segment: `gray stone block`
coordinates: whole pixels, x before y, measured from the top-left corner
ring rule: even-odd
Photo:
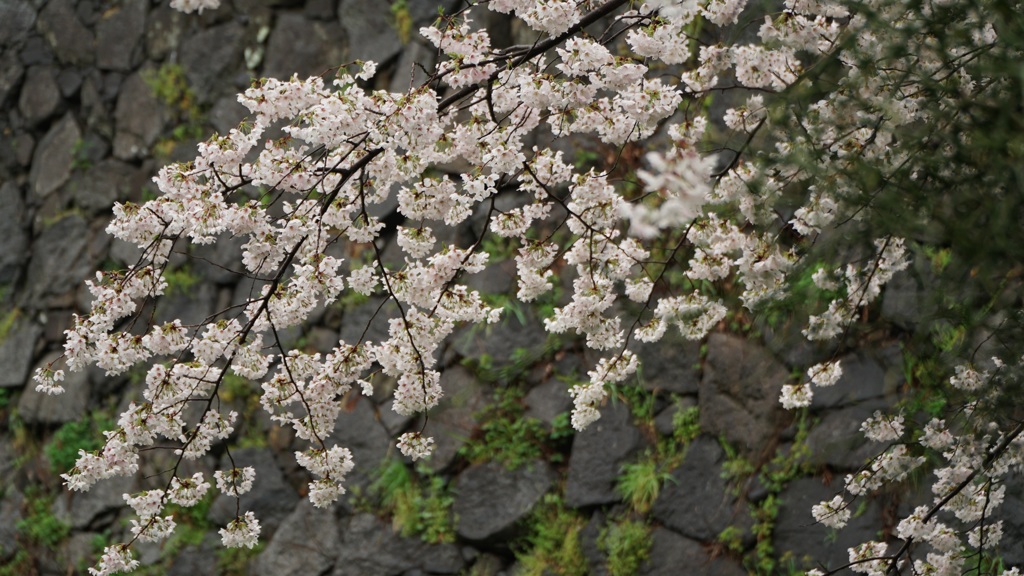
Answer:
[[[332,510],[315,508],[305,498],[279,528],[274,537],[253,563],[253,573],[259,576],[305,576],[327,573],[335,563],[339,538],[338,525]]]
[[[89,528],[93,522],[99,519],[107,513],[123,508],[125,504],[123,494],[138,490],[135,479],[130,477],[118,476],[112,478],[101,480],[94,485],[87,493],[81,493],[65,491],[57,498],[53,505],[54,516],[66,522],[73,528],[81,530]]]
[[[0,206],[4,206],[0,213],[0,228],[3,232],[0,236],[0,284],[9,284],[22,274],[22,266],[27,259],[30,239],[25,226],[26,217],[22,195],[22,191],[14,182],[8,181],[0,186]]]
[[[116,131],[113,143],[113,150],[116,157],[123,160],[130,160],[145,157],[149,149],[156,141],[168,120],[167,112],[145,79],[146,73],[152,73],[151,68],[131,75],[121,85],[114,114],[116,125]]]
[[[514,534],[517,523],[529,513],[551,486],[554,480],[554,473],[543,462],[535,461],[517,470],[509,471],[500,464],[492,462],[470,467],[461,473],[454,482],[455,499],[453,509],[457,519],[456,530],[460,537],[473,542],[505,541]]]
[[[56,112],[62,103],[61,92],[56,79],[56,70],[49,66],[35,66],[28,69],[19,97],[18,104],[19,110],[30,125],[35,125],[44,121]]]
[[[353,59],[345,55],[346,41],[346,34],[341,25],[334,22],[326,22],[308,19],[299,13],[281,12],[268,41],[263,70],[263,76],[286,79],[296,74],[303,79],[313,75],[320,75]],[[363,3],[369,5],[381,5],[387,10],[387,5],[382,3]],[[304,38],[303,42],[296,42],[295,38]]]
[[[715,440],[702,436],[691,443],[682,464],[671,473],[671,480],[665,483],[652,509],[654,518],[672,530],[687,537],[705,541],[714,540],[727,526],[735,526],[747,532],[752,524],[745,503],[738,503],[728,489],[727,482],[721,474],[725,453]]]
[[[23,0],[0,0],[0,47],[7,46],[15,46],[21,43],[33,28],[36,21],[37,15],[31,4]]]
[[[72,114],[68,113],[49,130],[36,147],[29,176],[30,186],[33,195],[41,200],[65,184],[70,176],[75,148],[82,136],[77,122]]]
[[[180,62],[185,72],[190,86],[194,91],[200,102],[207,103],[213,102],[226,91],[232,93],[236,91],[232,84],[225,82],[225,78],[231,78],[235,70],[239,69],[242,63],[242,38],[244,34],[244,28],[236,22],[229,22],[206,29],[192,36],[187,42],[183,42],[180,51]]]
[[[36,386],[31,382],[27,383],[18,403],[18,412],[25,424],[58,425],[79,420],[87,414],[90,395],[90,387],[86,371],[73,372],[65,370],[65,380],[61,383],[65,390],[64,394],[52,395],[36,391]],[[37,367],[41,367],[58,357],[54,352],[43,359]]]
[[[33,243],[25,294],[30,299],[33,306],[39,306],[43,297],[66,294],[78,288],[83,280],[94,272],[97,262],[91,253],[90,246],[92,234],[85,219],[78,214],[69,214],[46,227]]]
[[[50,0],[39,14],[37,26],[62,63],[81,66],[91,64],[94,60],[95,36],[80,20],[71,0]]]
[[[780,392],[790,373],[766,350],[752,341],[726,334],[712,334],[708,340],[708,352],[699,391],[700,425],[702,431],[713,436],[723,436],[733,445],[748,455],[759,456],[771,442],[785,415],[779,402]]]
[[[373,574],[405,574],[414,573],[418,570],[432,574],[457,574],[466,565],[457,547],[451,544],[430,545],[415,537],[403,537],[395,533],[392,527],[373,515],[364,513],[352,517],[347,524],[342,526],[337,559],[332,576],[359,576]]]
[[[640,568],[638,576],[676,576],[682,574],[690,576],[743,576],[748,574],[737,561],[727,556],[714,556],[708,553],[700,543],[686,538],[666,529],[658,527],[653,530],[648,560]]]
[[[142,40],[145,29],[148,2],[126,0],[103,12],[96,26],[96,64],[97,68],[127,72],[141,61],[143,50]]]
[[[11,309],[1,316],[6,320],[9,314],[15,315],[15,319],[0,342],[0,388],[11,388],[20,387],[29,382],[34,351],[39,338],[42,334],[43,328],[29,318],[21,311],[17,309]]]
[[[565,490],[565,501],[568,506],[578,507],[617,502],[622,498],[615,489],[620,469],[642,445],[642,437],[639,431],[633,424],[629,407],[622,403],[614,403],[603,408],[601,418],[582,431],[575,434],[569,461],[568,477]]]

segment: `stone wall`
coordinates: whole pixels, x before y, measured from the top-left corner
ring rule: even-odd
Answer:
[[[494,328],[462,330],[450,340],[443,359],[445,399],[426,425],[439,442],[436,456],[421,469],[399,461],[391,447],[398,434],[422,424],[391,412],[385,386],[372,398],[353,398],[334,435],[352,450],[357,464],[345,502],[333,510],[314,510],[303,497],[306,480],[291,454],[302,444],[260,415],[254,389],[238,381],[221,397],[245,416],[229,447],[235,464],[255,466],[259,481],[240,504],[261,519],[265,545],[249,554],[222,552],[216,530],[237,514],[233,499],[211,499],[196,513],[180,516],[181,534],[165,546],[137,545],[148,574],[505,574],[528,573],[606,574],[623,559],[611,542],[629,526],[638,526],[647,555],[635,552],[636,573],[726,575],[805,568],[809,557],[834,567],[846,561],[846,547],[891,529],[892,510],[906,510],[918,496],[887,496],[866,501],[852,527],[835,538],[811,521],[810,506],[837,493],[843,477],[877,452],[856,431],[873,411],[894,405],[904,383],[900,343],[888,340],[845,353],[843,381],[799,418],[778,408],[780,385],[830,352],[806,347],[789,320],[741,323],[698,344],[672,337],[642,350],[644,366],[636,387],[620,389],[600,420],[584,433],[572,434],[567,425],[568,385],[594,361],[575,340],[548,338],[534,314],[522,309]],[[107,378],[99,370],[69,375],[65,396],[43,397],[28,383],[30,372],[58,355],[73,314],[89,309],[83,282],[97,269],[126,266],[138,256],[132,248],[111,241],[104,231],[114,201],[141,200],[154,192],[150,178],[162,163],[190,158],[200,137],[235,126],[245,112],[233,96],[257,77],[319,74],[356,59],[379,60],[378,87],[402,91],[418,78],[413,62],[431,63],[432,51],[406,39],[387,2],[364,0],[224,0],[222,9],[189,16],[170,10],[164,0],[0,0],[0,326],[0,418],[7,425],[0,447],[0,574],[82,574],[104,543],[122,541],[129,528],[121,494],[151,486],[170,458],[156,452],[139,478],[102,483],[86,495],[64,493],[56,469],[140,392],[131,377]],[[226,269],[241,247],[227,240],[175,260],[170,292],[154,309],[155,317],[198,322],[248,288]],[[295,346],[326,352],[341,338],[359,334],[379,308],[379,301],[348,299],[318,311],[304,329],[285,336]],[[473,283],[493,296],[514,295],[514,265],[498,260]],[[1024,506],[1019,485],[1006,504],[1008,542],[1024,542]],[[913,319],[912,285],[887,299],[893,321]],[[437,0],[407,0],[413,30],[435,18]],[[661,492],[623,491],[623,485],[653,478]],[[221,450],[192,467],[209,474],[227,454]],[[492,21],[493,37],[507,38],[514,33],[506,21]],[[546,552],[554,530],[563,538],[561,555]],[[1024,563],[1021,547],[1003,551],[1008,564]],[[371,324],[370,335],[383,332],[387,308]]]

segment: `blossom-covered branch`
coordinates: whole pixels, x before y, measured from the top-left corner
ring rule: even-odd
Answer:
[[[460,325],[498,322],[502,312],[464,282],[489,264],[482,240],[490,235],[515,244],[519,300],[530,302],[552,291],[557,281],[572,289],[543,322],[548,332],[579,334],[598,357],[584,382],[573,386],[572,425],[581,430],[598,419],[610,386],[626,381],[639,367],[637,347],[663,338],[670,328],[696,341],[717,328],[733,307],[756,312],[785,298],[794,274],[814,266],[819,243],[854,229],[868,240],[813,270],[812,283],[829,301],[823,310],[811,310],[803,333],[810,341],[843,341],[892,278],[910,264],[910,241],[897,230],[862,227],[889,192],[931,178],[925,152],[943,143],[914,137],[921,126],[948,127],[940,113],[960,114],[955,98],[935,86],[949,84],[968,97],[994,89],[979,61],[997,45],[997,32],[978,12],[956,22],[960,42],[951,56],[937,49],[928,14],[946,9],[938,1],[917,12],[902,5],[787,0],[781,13],[765,15],[754,43],[723,44],[746,13],[746,1],[492,0],[443,17],[419,32],[441,58],[424,83],[404,94],[371,89],[377,65],[366,61],[339,68],[334,78],[259,79],[238,98],[251,114],[242,126],[201,143],[194,161],[165,166],[155,179],[161,195],[143,204],[117,204],[108,233],[143,250],[142,259],[128,271],[99,273],[90,287],[93,308],[68,331],[63,363],[70,371],[96,364],[112,376],[138,367],[146,372],[142,401],[130,405],[100,451],[83,454],[64,478],[70,489],[86,490],[101,479],[136,474],[141,452],[167,441],[178,457],[162,488],[124,496],[138,516],[130,542],[108,547],[96,575],[133,569],[130,543],[165,538],[175,529],[166,505],[193,506],[212,485],[201,474],[179,479],[177,463],[201,457],[232,433],[236,416],[216,403],[226,374],[238,376],[261,390],[260,402],[271,418],[310,444],[295,459],[311,476],[308,495],[315,506],[329,506],[345,492],[344,479],[356,464],[349,449],[334,444],[330,435],[352,389],[370,395],[377,373],[396,380],[393,408],[400,415],[427,414],[444,396],[437,364],[442,345]],[[905,547],[890,557],[881,543],[868,543],[851,551],[851,568],[874,574],[892,569],[915,540],[928,540],[939,551],[915,562],[917,572],[942,572],[965,558],[961,551],[998,542],[998,523],[984,521],[1001,499],[998,481],[1019,459],[1019,429],[1003,435],[994,421],[969,433],[970,417],[957,430],[931,421],[919,443],[905,442],[904,415],[878,413],[863,425],[868,438],[891,445],[845,485],[851,499],[903,480],[935,450],[949,461],[935,486],[937,505],[900,522]],[[244,238],[237,269],[252,285],[251,295],[199,323],[142,326],[144,307],[163,294],[170,253],[230,237]],[[347,293],[381,296],[397,310],[382,341],[338,341],[326,355],[287,348],[279,334]],[[620,153],[627,144],[650,147],[625,179],[610,166],[588,167],[568,155],[582,142],[596,142]],[[779,396],[786,409],[810,406],[814,387],[836,386],[843,369],[834,358],[808,368],[806,381],[784,385]],[[475,21],[483,9],[516,16],[535,34],[531,44],[499,48]],[[253,547],[261,529],[257,517],[241,510],[221,533],[224,545]],[[258,482],[251,467],[215,471],[216,489],[236,497]],[[402,435],[397,448],[413,459],[429,456],[433,445],[428,426]],[[837,528],[847,523],[850,501],[841,495],[814,508],[815,519]],[[65,372],[54,364],[37,373],[38,389],[59,394]],[[970,525],[967,541],[932,521],[941,508]],[[739,94],[718,118],[707,103],[716,91]],[[172,0],[171,5],[186,12],[218,7],[217,0]],[[982,388],[964,371],[953,386],[970,392]],[[448,231],[467,228],[479,231],[468,245]],[[974,463],[987,472],[964,476],[964,467]],[[968,417],[987,402],[972,396]],[[879,18],[901,26],[876,27]]]

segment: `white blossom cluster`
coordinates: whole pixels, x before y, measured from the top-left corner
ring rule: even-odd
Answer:
[[[220,0],[171,0],[170,3],[171,8],[187,13],[197,11],[201,14],[204,9],[214,9],[218,8],[220,4]]]
[[[220,530],[223,545],[228,548],[236,548],[245,547],[251,549],[256,546],[261,529],[259,522],[253,513],[250,511],[241,516],[234,519],[224,528]]]
[[[924,432],[916,442],[901,444],[905,431],[905,418],[901,415],[892,416],[876,411],[860,428],[872,441],[890,444],[888,448],[859,473],[847,475],[845,482],[846,496],[840,495],[814,506],[812,512],[815,519],[825,525],[837,529],[844,527],[850,519],[854,499],[874,493],[889,483],[902,481],[911,472],[926,462],[926,454],[931,454],[943,463],[932,471],[936,479],[931,486],[932,504],[919,506],[897,523],[895,535],[906,543],[928,544],[927,553],[911,562],[916,573],[952,575],[961,574],[975,550],[996,550],[1003,538],[1003,522],[994,518],[995,512],[1005,499],[1006,486],[1003,481],[1010,474],[1024,471],[1024,438],[1020,424],[1010,432],[1001,431],[998,424],[991,422],[984,426],[984,435],[966,434],[953,428],[944,420],[933,418],[923,428]],[[893,549],[880,542],[870,542],[850,551],[850,570],[875,576],[888,573],[890,566],[901,558],[892,555]],[[972,421],[962,414],[957,425],[972,425]],[[956,371],[961,377],[972,370],[961,365]],[[993,359],[996,365],[1003,366],[1001,361]],[[972,409],[983,408],[976,402]],[[1014,574],[1011,569],[1002,574]]]
[[[856,199],[873,194],[848,175],[867,163],[882,183],[914,159],[899,150],[900,128],[931,122],[917,99],[932,77],[950,71],[926,35],[895,56],[884,49],[903,39],[898,25],[882,32],[838,1],[792,0],[760,26],[756,44],[698,44],[692,32],[704,26],[728,30],[738,22],[746,0],[649,0],[490,0],[419,30],[441,57],[428,82],[403,94],[362,88],[376,73],[376,62],[358,62],[355,76],[342,68],[335,79],[262,79],[238,97],[252,115],[244,125],[201,143],[194,161],[165,166],[155,179],[160,195],[142,204],[118,203],[108,233],[143,250],[139,264],[124,272],[103,272],[88,284],[93,307],[67,331],[63,366],[75,372],[94,364],[111,376],[144,367],[143,399],[129,405],[99,451],[81,454],[75,467],[62,477],[72,490],[87,490],[99,480],[137,473],[141,451],[170,444],[180,460],[201,458],[233,432],[237,415],[214,402],[227,373],[249,381],[270,417],[310,445],[295,458],[311,475],[309,499],[325,507],[345,493],[344,478],[356,465],[348,448],[333,445],[330,435],[352,388],[372,393],[372,373],[395,379],[393,409],[402,416],[426,413],[444,397],[437,360],[445,340],[461,325],[498,322],[501,313],[464,282],[489,264],[482,242],[490,234],[516,244],[517,298],[527,303],[546,296],[566,277],[572,287],[543,322],[548,332],[579,334],[598,356],[585,381],[572,386],[572,425],[581,430],[598,419],[610,385],[623,383],[638,370],[637,346],[661,340],[670,329],[697,341],[716,328],[728,314],[723,296],[702,286],[729,285],[749,311],[785,296],[790,275],[818,237],[862,216]],[[848,522],[852,500],[904,479],[935,451],[949,464],[937,471],[936,505],[967,527],[952,534],[931,510],[919,510],[899,524],[900,537],[930,542],[936,552],[914,562],[917,572],[944,574],[959,567],[964,549],[998,542],[1000,526],[984,520],[1002,499],[1000,478],[1020,463],[1021,437],[994,427],[972,436],[938,418],[928,423],[920,440],[907,440],[905,416],[876,413],[862,428],[871,440],[890,444],[867,468],[846,478],[846,494],[814,507],[814,518],[836,529]],[[135,331],[144,303],[163,294],[171,250],[230,237],[243,239],[237,270],[259,284],[246,299],[196,325],[176,321]],[[909,261],[907,240],[887,233],[857,260],[817,269],[813,285],[837,296],[810,317],[803,333],[810,341],[840,338]],[[303,323],[314,310],[349,291],[388,300],[397,310],[382,341],[340,341],[325,355],[285,349],[277,332]],[[175,527],[166,505],[192,506],[212,487],[200,474],[124,498],[139,516],[131,529],[136,540],[164,540]],[[771,132],[772,154],[755,154],[748,146],[777,123],[781,94],[818,73],[823,58],[842,68],[834,87],[802,110],[799,130]],[[615,159],[601,170],[566,157],[564,143],[587,139],[619,153],[656,135],[671,143],[637,156],[634,179],[614,170]],[[536,35],[536,43],[498,50],[472,17],[484,9],[517,15]],[[811,366],[804,381],[781,389],[781,404],[792,409],[811,405],[814,387],[836,386],[843,374],[838,361]],[[246,511],[221,530],[224,545],[253,547],[261,530],[257,517]],[[217,491],[238,497],[259,481],[251,467],[213,471]],[[871,574],[886,570],[887,545],[870,542],[849,551],[853,569]],[[94,574],[113,574],[137,567],[126,545],[108,546]],[[962,46],[960,56],[996,41],[995,29],[974,15],[959,23],[976,46]],[[405,222],[394,232],[398,258],[382,257],[387,225],[378,215],[384,205],[396,205]],[[713,90],[744,89],[748,95],[714,119],[704,100]],[[413,459],[429,457],[434,439],[409,431],[398,440],[400,452]],[[991,374],[964,367],[950,381],[963,392],[981,391]],[[721,123],[744,145],[707,152],[708,127]],[[39,391],[61,393],[65,371],[48,365],[35,374]],[[469,247],[451,244],[442,232],[458,225],[479,233]],[[913,19],[902,4],[867,2],[900,24]],[[368,262],[347,262],[328,248],[341,242],[370,257]],[[171,6],[187,12],[217,7],[218,0],[171,0]],[[579,31],[604,17],[614,20],[613,32],[598,38]],[[954,77],[969,94],[982,84],[960,67]],[[786,193],[799,201],[784,217],[777,203]],[[641,309],[633,320],[622,313],[628,306]],[[864,63],[885,61],[882,73]],[[276,128],[287,137],[264,139]],[[781,230],[797,238],[784,244]]]
[[[433,450],[434,438],[424,437],[418,432],[404,433],[399,439],[398,447],[402,454],[414,460],[429,457]]]

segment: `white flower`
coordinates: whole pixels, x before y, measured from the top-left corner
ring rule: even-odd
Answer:
[[[210,484],[204,480],[204,475],[200,472],[196,472],[191,478],[185,479],[181,479],[176,477],[172,478],[168,495],[171,501],[181,506],[188,507],[194,506],[202,499],[206,492],[210,488]]]
[[[312,449],[305,452],[295,452],[297,463],[321,478],[309,483],[309,500],[318,508],[326,507],[335,501],[346,491],[342,485],[347,473],[354,468],[351,452],[346,448],[335,446],[327,450]]]
[[[760,95],[752,95],[744,105],[738,108],[731,108],[727,110],[724,119],[725,124],[732,130],[743,132],[752,132],[767,116],[767,110],[764,106],[763,97]]]
[[[132,534],[142,541],[151,542],[157,542],[170,537],[176,525],[172,516],[161,517],[158,516],[154,517],[144,517],[137,520],[131,520],[132,526],[131,530]]]
[[[814,365],[807,370],[808,379],[817,386],[828,387],[834,385],[841,377],[843,372],[839,361],[834,361]]]
[[[63,387],[56,383],[64,380],[65,375],[63,370],[58,370],[54,371],[47,368],[38,368],[33,378],[37,383],[35,390],[50,395],[57,395],[61,394],[65,391]]]
[[[135,495],[123,494],[123,497],[127,504],[141,517],[152,517],[159,513],[163,505],[164,491],[157,489],[155,490],[144,491]]]
[[[366,61],[362,62],[361,71],[355,77],[364,80],[370,80],[374,76],[376,72],[377,66],[376,62],[372,61]]]
[[[348,281],[349,287],[356,292],[363,295],[370,295],[375,289],[378,282],[378,278],[375,273],[373,266],[364,266],[351,272]]]
[[[800,384],[796,385],[783,385],[780,401],[784,408],[789,409],[793,409],[805,407],[810,405],[813,395],[811,388],[805,384]]]
[[[960,365],[955,368],[955,375],[949,378],[950,384],[956,388],[967,391],[975,391],[981,388],[989,377],[988,372],[979,372],[970,366]]]
[[[831,528],[836,529],[844,527],[851,516],[851,512],[848,505],[841,496],[835,496],[832,500],[819,503],[812,508],[812,514],[815,520]]]
[[[408,228],[399,226],[397,240],[399,246],[413,258],[422,258],[428,255],[432,250],[436,240],[432,234],[432,230],[428,227],[414,228]]]
[[[201,14],[204,9],[217,9],[220,4],[220,0],[171,0],[170,5],[171,8],[187,13],[197,11]]]
[[[113,574],[129,572],[134,570],[140,565],[139,561],[134,559],[130,550],[126,544],[117,544],[105,547],[99,563],[96,568],[89,568],[89,574],[92,576],[107,576]]]
[[[869,439],[876,442],[891,442],[897,440],[903,435],[904,429],[904,419],[902,415],[894,416],[885,416],[879,411],[875,411],[873,416],[866,420],[862,425],[860,429],[865,435]]]
[[[920,442],[923,445],[934,450],[942,450],[954,444],[956,440],[952,434],[947,428],[944,420],[934,418],[926,424]]]
[[[253,512],[248,511],[242,517],[238,517],[233,520],[224,528],[219,531],[222,538],[222,544],[228,548],[238,548],[244,546],[250,549],[256,546],[261,529],[260,525]]]
[[[418,432],[410,432],[401,435],[398,442],[398,447],[402,454],[410,458],[415,461],[420,459],[429,457],[433,451],[434,439],[430,437],[424,437]]]
[[[225,471],[215,471],[214,475],[218,490],[230,496],[239,496],[250,491],[255,477],[255,471],[253,467],[245,467],[241,468],[235,468]]]
[[[626,295],[631,301],[638,302],[643,302],[647,300],[653,288],[653,282],[647,278],[640,278],[638,279],[627,279],[625,289]]]
[[[848,549],[849,559],[851,564],[850,569],[856,572],[880,576],[884,574],[888,566],[889,560],[885,555],[887,548],[887,544],[880,542],[871,541]]]

